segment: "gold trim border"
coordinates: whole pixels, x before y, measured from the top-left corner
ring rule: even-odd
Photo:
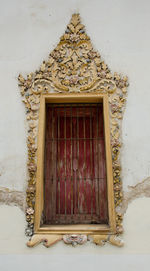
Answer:
[[[55,49],[50,54],[48,60],[43,62],[39,70],[28,75],[26,79],[20,74],[18,78],[20,90],[26,110],[26,117],[28,126],[27,135],[28,159],[27,165],[29,176],[26,200],[27,205],[26,210],[26,220],[27,222],[26,235],[33,239],[44,232],[36,233],[39,228],[36,221],[35,214],[39,213],[35,209],[35,198],[40,192],[43,193],[43,186],[37,186],[37,178],[43,178],[41,170],[42,164],[37,166],[37,158],[42,151],[44,142],[37,144],[38,127],[41,127],[44,120],[40,116],[44,116],[44,107],[40,109],[40,101],[44,95],[54,95],[61,91],[64,101],[72,92],[75,97],[83,95],[85,100],[89,95],[107,95],[107,101],[105,107],[109,113],[105,119],[106,124],[110,119],[110,138],[106,135],[107,141],[111,141],[111,148],[108,148],[107,155],[112,157],[112,166],[108,167],[111,173],[113,167],[113,185],[112,202],[114,199],[115,213],[112,209],[113,216],[112,221],[113,226],[110,237],[109,231],[106,227],[101,226],[95,236],[93,240],[101,240],[107,234],[106,240],[113,240],[112,244],[119,241],[114,241],[117,235],[123,233],[122,220],[123,218],[120,212],[123,196],[121,174],[120,156],[121,140],[121,131],[122,119],[125,107],[128,83],[128,78],[117,73],[112,74],[107,66],[98,53],[93,48],[90,39],[85,32],[84,26],[81,23],[79,14],[73,14],[70,22],[67,27],[65,34],[61,38],[59,43]],[[39,204],[43,207],[43,202],[41,198]],[[78,237],[67,237],[72,240]],[[42,136],[44,139],[44,128]],[[91,230],[86,232],[92,234]],[[40,159],[43,159],[42,155]]]
[[[107,232],[116,233],[116,226],[114,206],[113,181],[112,165],[112,161],[110,141],[109,113],[108,106],[108,95],[106,94],[92,93],[88,93],[85,97],[85,94],[79,93],[77,94],[66,94],[68,95],[60,94],[49,94],[41,95],[40,106],[39,123],[38,132],[37,165],[36,188],[35,214],[35,218],[34,231],[36,233],[47,233],[47,232],[56,234],[75,233],[94,234],[94,232],[101,232],[105,233]],[[40,227],[40,223],[42,214],[44,201],[43,197],[44,177],[43,179],[44,165],[44,141],[45,137],[44,133],[45,129],[45,107],[46,103],[103,103],[104,123],[105,135],[106,157],[107,179],[107,190],[109,221],[109,227],[106,225],[82,225],[58,226],[54,226]]]

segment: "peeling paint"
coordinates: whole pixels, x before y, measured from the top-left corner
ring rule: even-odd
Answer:
[[[128,186],[129,190],[130,191],[125,192],[122,204],[122,206],[119,211],[121,214],[125,214],[129,204],[137,198],[144,197],[150,197],[150,177],[146,178],[146,179],[139,183],[134,186]],[[25,212],[26,202],[26,196],[25,192],[12,190],[9,189],[4,187],[0,187],[0,205],[2,204],[14,206],[18,206],[21,210]]]
[[[137,184],[134,186],[128,186],[129,190],[130,191],[125,192],[124,195],[124,196],[121,209],[120,211],[123,215],[125,213],[128,207],[129,203],[131,203],[134,199],[142,197],[150,197],[150,177],[147,178],[141,182]]]
[[[25,211],[26,200],[25,202],[26,195],[25,192],[9,190],[9,189],[4,187],[0,187],[0,204],[4,204],[8,205],[17,206],[23,211]]]

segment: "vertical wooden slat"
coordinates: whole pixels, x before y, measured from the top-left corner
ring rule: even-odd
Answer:
[[[87,214],[90,215],[91,215],[91,196],[92,178],[91,180],[92,176],[91,171],[92,171],[91,164],[91,145],[90,140],[91,142],[90,135],[91,134],[90,127],[90,113],[89,108],[85,108],[85,115],[84,119],[85,123],[84,142],[85,150],[85,168],[84,172],[85,182],[86,185],[85,186],[86,191],[85,192],[86,210]]]
[[[73,153],[72,142],[73,144],[72,139],[72,106],[71,108],[71,220],[73,220],[73,160],[72,162]]]
[[[95,186],[94,169],[94,150],[93,141],[94,143],[93,136],[93,127],[92,125],[94,112],[94,108],[90,108],[90,139],[91,137],[90,144],[90,152],[91,174],[91,178],[92,182],[91,187],[91,219],[93,222],[93,214],[95,214]]]
[[[92,107],[92,119],[91,117],[92,124],[91,122],[92,130],[92,139],[93,137],[92,142],[92,168],[93,184],[93,214],[96,215],[97,215],[96,210],[98,202],[97,203],[96,190],[96,183],[97,181],[95,175],[95,169],[97,166],[97,162],[95,165],[95,153],[94,148],[95,150],[95,144],[94,131],[96,131],[96,124],[93,123],[96,123],[96,105],[93,109]],[[98,162],[97,158],[96,161]]]
[[[45,218],[45,222],[46,224],[48,220],[52,218],[52,179],[52,140],[48,141],[48,140],[52,138],[52,129],[51,125],[52,121],[52,108],[46,108],[46,136],[45,141],[46,139],[45,146],[45,215],[44,213]]]
[[[78,119],[79,121],[79,159],[78,157],[79,161],[79,209],[78,211],[80,215],[79,219],[80,221],[81,215],[82,213],[83,215],[85,208],[85,203],[84,186],[84,154],[84,142],[83,138],[84,136],[83,121],[83,117],[80,116]],[[81,110],[79,108],[79,115]]]
[[[85,218],[86,220],[87,208],[86,193],[86,146],[85,135],[86,137],[85,130],[85,120],[86,108],[84,108],[83,123],[83,136],[84,140],[83,138],[84,150],[84,155],[83,153],[84,157],[84,161],[83,170],[83,174],[84,190],[84,210]]]
[[[64,201],[65,207],[65,217],[66,215],[66,206],[67,202],[66,195],[66,166],[67,162],[66,155],[66,107],[64,107],[64,120],[65,118],[64,123],[64,142],[65,146],[64,155],[64,167],[65,175],[64,173],[65,177],[64,181],[65,185],[65,192],[64,190],[65,198],[65,203]]]
[[[60,178],[58,170],[59,170],[58,165],[57,163],[57,208],[56,212],[59,216],[60,214]],[[57,114],[57,138],[59,139],[60,137],[60,114],[59,109],[58,107]],[[57,141],[57,158],[60,157],[60,146],[59,141],[58,139]]]
[[[94,186],[93,181],[92,162],[92,157],[93,159],[92,154],[92,108],[89,108],[90,116],[90,124],[89,122],[90,130],[90,136],[89,134],[90,140],[90,158],[89,156],[90,162],[90,173],[91,189],[91,194],[90,192],[91,196],[91,211],[90,209],[91,217],[91,221],[93,217],[93,188]]]
[[[52,216],[53,214],[52,220],[55,221],[56,209],[56,187],[57,181],[56,183],[57,175],[57,152],[56,139],[57,135],[56,137],[57,121],[57,114],[55,109],[53,109],[52,118],[52,140],[53,144],[52,145],[52,164],[53,180],[53,185],[52,202],[53,209],[52,212]]]
[[[71,107],[67,108],[67,112],[66,127],[66,157],[67,161],[66,166],[66,197],[67,195],[66,210],[68,215],[71,215],[71,120]],[[69,219],[67,218],[66,218],[68,222],[69,224]]]
[[[105,221],[106,219],[105,207],[107,203],[106,186],[106,162],[105,155],[104,138],[104,134],[103,117],[103,110],[102,106],[100,107],[99,108],[98,120],[99,122],[99,128],[98,135],[100,138],[98,142],[99,161],[99,186],[100,208],[100,217],[102,221]]]
[[[79,107],[77,107],[77,158],[78,162],[77,175],[77,194],[78,192],[77,199],[77,213],[79,216],[79,205],[80,207],[79,202],[80,202],[79,199],[80,183],[79,182],[79,165],[80,167],[79,160]],[[78,221],[80,220],[78,215]]]
[[[60,157],[57,158],[59,168],[58,171],[59,176],[60,180],[60,214],[65,214],[65,192],[65,179],[64,162],[65,151],[64,134],[64,108],[61,107],[60,110],[60,139],[58,140],[60,147]]]
[[[72,107],[72,170],[73,176],[72,174],[73,188],[73,208],[74,220],[76,220],[76,212],[77,194],[76,196],[77,192],[77,175],[76,177],[77,173],[78,162],[77,159],[77,128],[77,118],[76,116],[77,114],[75,106],[73,109]]]
[[[95,111],[93,115],[93,123],[92,121],[93,131],[93,162],[94,170],[93,177],[95,180],[95,193],[96,209],[96,215],[100,216],[99,215],[99,161],[98,144],[98,113],[98,106],[96,106]]]

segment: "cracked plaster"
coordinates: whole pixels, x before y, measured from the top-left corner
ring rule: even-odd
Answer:
[[[128,186],[128,189],[130,189],[126,192],[124,194],[121,210],[120,210],[123,215],[126,211],[128,207],[129,203],[130,203],[134,200],[141,197],[150,197],[150,177],[147,178],[143,180],[144,181],[138,183],[134,186]]]
[[[0,204],[10,205],[14,206],[18,206],[22,211],[25,211],[25,192],[12,190],[9,189],[4,187],[0,187]]]
[[[123,193],[125,194],[124,195],[122,205],[120,209],[120,213],[125,214],[128,208],[128,205],[133,201],[138,198],[146,197],[150,197],[150,177],[148,177],[134,186],[128,186],[128,191]],[[10,205],[13,206],[18,206],[22,211],[26,211],[25,210],[26,202],[25,204],[26,193],[21,191],[11,190],[7,188],[3,187],[0,187],[0,204]]]

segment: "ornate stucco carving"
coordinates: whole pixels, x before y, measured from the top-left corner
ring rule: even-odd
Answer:
[[[36,175],[37,141],[37,135],[39,112],[40,97],[42,93],[59,92],[93,92],[108,93],[109,97],[111,129],[111,137],[114,181],[114,191],[116,211],[117,234],[123,233],[122,222],[122,214],[118,212],[122,202],[123,195],[122,190],[120,157],[121,139],[121,124],[125,106],[128,81],[127,76],[123,77],[119,74],[116,73],[112,74],[108,67],[102,59],[98,52],[93,49],[90,39],[85,32],[84,26],[81,24],[79,14],[73,14],[71,21],[68,25],[64,35],[60,39],[60,41],[56,48],[50,53],[48,60],[43,62],[39,70],[28,75],[26,79],[20,74],[18,78],[21,93],[26,109],[26,115],[28,123],[28,134],[27,138],[28,154],[28,168],[29,176],[26,200],[27,201],[26,218],[28,225],[25,233],[29,236],[33,236],[34,216],[35,192]],[[93,239],[96,244],[100,244],[107,241],[113,244],[120,246],[120,242],[114,241],[113,236],[108,238],[103,237],[100,235],[98,240],[98,235]]]
[[[58,242],[59,241],[61,241],[63,237],[62,235],[52,235],[40,234],[36,235],[38,234],[34,234],[31,240],[28,241],[27,244],[28,247],[32,247],[38,245],[40,243],[44,243],[42,244],[46,247],[49,247]]]
[[[76,246],[77,244],[81,245],[87,242],[87,236],[85,235],[79,235],[74,234],[70,235],[64,235],[63,238],[64,243],[69,244],[73,245],[71,246]]]
[[[101,246],[105,245],[106,241],[107,242],[115,246],[122,247],[124,244],[122,240],[116,235],[94,235],[90,236],[93,238],[93,243],[95,243],[97,245]]]

